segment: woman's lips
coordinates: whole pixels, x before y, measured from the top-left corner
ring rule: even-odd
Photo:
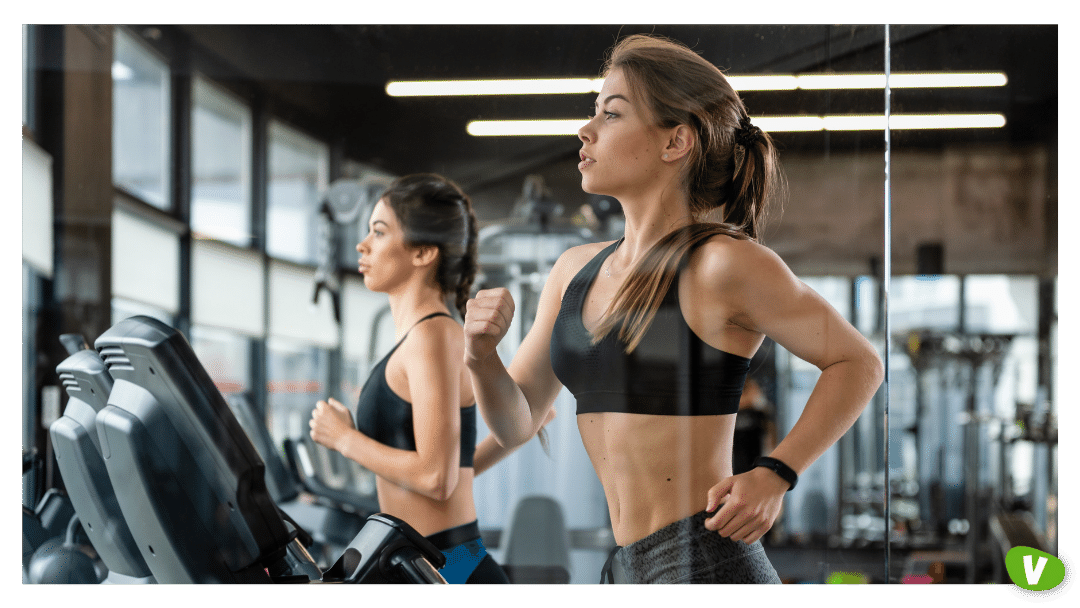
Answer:
[[[578,167],[579,170],[583,170],[588,167],[595,163],[596,161],[590,158],[582,151],[579,155],[580,161]]]

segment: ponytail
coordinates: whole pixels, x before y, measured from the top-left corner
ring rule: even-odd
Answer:
[[[455,288],[455,305],[463,320],[466,313],[466,305],[471,295],[471,289],[478,270],[478,241],[477,219],[471,207],[471,203],[467,196],[463,198],[468,223],[465,252],[462,258]]]
[[[747,235],[750,239],[760,242],[767,215],[767,202],[773,198],[774,190],[783,187],[783,178],[780,172],[775,147],[769,134],[752,124],[748,116],[744,116],[735,132],[735,144],[732,156],[734,167],[731,178],[729,194],[723,208],[723,222],[732,225]]]

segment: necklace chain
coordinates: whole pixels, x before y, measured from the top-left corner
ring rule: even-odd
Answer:
[[[604,267],[605,273],[608,278],[611,278],[610,268],[613,263],[612,258],[615,253],[621,244],[622,240],[617,243],[615,248],[609,256],[606,263]]]

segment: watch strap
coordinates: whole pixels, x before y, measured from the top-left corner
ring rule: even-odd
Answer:
[[[798,480],[798,475],[793,469],[783,462],[775,458],[763,456],[756,459],[754,463],[754,468],[761,467],[770,469],[783,479],[788,482],[790,486],[788,492],[795,487]]]

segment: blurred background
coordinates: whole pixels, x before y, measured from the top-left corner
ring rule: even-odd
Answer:
[[[373,474],[309,441],[306,424],[316,400],[332,395],[352,406],[370,367],[392,347],[393,327],[384,295],[367,292],[355,271],[355,243],[362,239],[371,205],[394,176],[435,171],[456,180],[472,198],[481,227],[479,287],[508,286],[519,310],[500,353],[508,362],[531,322],[541,286],[558,254],[574,244],[619,238],[623,223],[618,201],[581,192],[575,130],[591,111],[605,51],[621,36],[644,31],[680,40],[728,73],[755,122],[775,137],[788,184],[788,199],[772,212],[763,241],[888,356],[890,378],[849,433],[806,471],[765,543],[784,582],[1005,582],[1003,554],[1016,544],[1057,552],[1057,337],[1058,27],[1031,25],[891,26],[871,25],[487,25],[129,25],[23,25],[22,184],[23,564],[71,516],[47,431],[68,402],[55,367],[69,355],[59,336],[78,333],[88,342],[131,314],[153,316],[180,330],[251,435],[265,434],[267,473],[276,500],[313,533],[327,560],[348,541],[343,532],[375,508]],[[476,480],[475,495],[485,543],[502,565],[522,567],[516,582],[595,583],[613,542],[602,489],[580,443],[570,394],[559,395],[549,454],[535,440]],[[769,451],[794,424],[819,372],[767,340],[754,359],[737,430],[736,463]],[[574,79],[568,92],[420,90],[416,82]],[[885,111],[892,115],[886,186]]]

